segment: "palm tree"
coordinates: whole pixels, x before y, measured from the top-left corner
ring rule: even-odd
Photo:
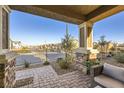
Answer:
[[[100,48],[101,52],[104,52],[106,43],[108,41],[105,40],[105,36],[101,36],[99,41],[98,42],[99,46],[100,44]]]
[[[93,45],[93,49],[98,49],[99,45],[97,42],[94,42]]]
[[[66,63],[68,60],[67,59],[69,55],[70,53],[71,55],[74,48],[75,50],[76,44],[74,43],[74,39],[68,32],[68,25],[66,23],[66,32],[65,36],[62,40],[62,48],[64,49],[65,53]]]
[[[102,59],[103,57],[103,53],[105,49],[105,46],[107,41],[105,40],[105,36],[103,36],[105,35],[101,36],[99,41],[98,42],[99,46],[100,44],[100,51],[102,55]]]

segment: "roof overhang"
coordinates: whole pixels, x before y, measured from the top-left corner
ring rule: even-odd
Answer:
[[[89,21],[93,22],[93,23],[103,19],[107,17],[122,11],[124,10],[124,6],[122,5],[37,5],[39,6],[33,5],[10,5],[10,7],[11,9],[20,11],[33,14],[36,15],[50,18],[58,20],[67,22],[76,24],[80,24],[84,22]]]

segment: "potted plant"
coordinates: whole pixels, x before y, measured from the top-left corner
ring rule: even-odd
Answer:
[[[90,75],[88,74],[90,74],[90,70],[92,66],[97,65],[101,64],[100,63],[100,61],[96,60],[95,61],[89,60],[88,60],[84,62],[84,64],[86,67],[86,74]]]

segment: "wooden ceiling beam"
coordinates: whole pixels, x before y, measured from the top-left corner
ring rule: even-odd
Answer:
[[[56,7],[56,6],[36,6],[32,5],[34,6],[28,5],[10,5],[10,9],[11,7],[12,9],[24,12],[30,13],[36,15],[45,17],[54,19],[67,22],[75,24],[80,24],[84,22],[91,21],[93,23],[103,19],[110,16],[115,14],[124,10],[124,5],[103,5],[91,12],[86,15],[85,16],[78,13],[76,13],[73,11],[69,11],[69,9],[66,9],[64,5],[62,9],[62,5],[60,9],[59,6],[57,10]],[[52,7],[52,9],[50,8]]]
[[[104,5],[99,8],[93,11],[87,15],[86,16],[86,21],[96,22],[110,16],[115,14],[124,10],[124,6],[122,5]]]
[[[10,5],[10,7],[11,9],[20,11],[30,13],[36,15],[45,17],[54,19],[62,21],[71,23],[76,24],[80,24],[84,22],[85,21],[85,17],[83,15],[82,18],[78,18],[70,15],[70,16],[65,14],[65,15],[55,12],[50,11],[36,6],[26,5],[20,5],[22,6],[18,5]]]

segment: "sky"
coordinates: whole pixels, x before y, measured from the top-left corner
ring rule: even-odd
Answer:
[[[58,21],[56,20],[43,17],[30,14],[22,12],[16,11],[13,10],[10,15],[10,38],[15,41],[20,41],[24,44],[33,45],[38,45],[46,43],[57,43],[61,42],[61,38],[63,38],[65,34],[66,28],[66,23],[61,21]],[[100,37],[100,36],[105,35],[107,40],[117,42],[124,42],[124,12],[120,12],[122,13],[119,13],[110,17],[104,19],[95,23],[93,27],[94,41],[98,41]],[[78,25],[70,24],[68,24],[68,28],[69,32],[74,38],[79,39],[79,30]]]

